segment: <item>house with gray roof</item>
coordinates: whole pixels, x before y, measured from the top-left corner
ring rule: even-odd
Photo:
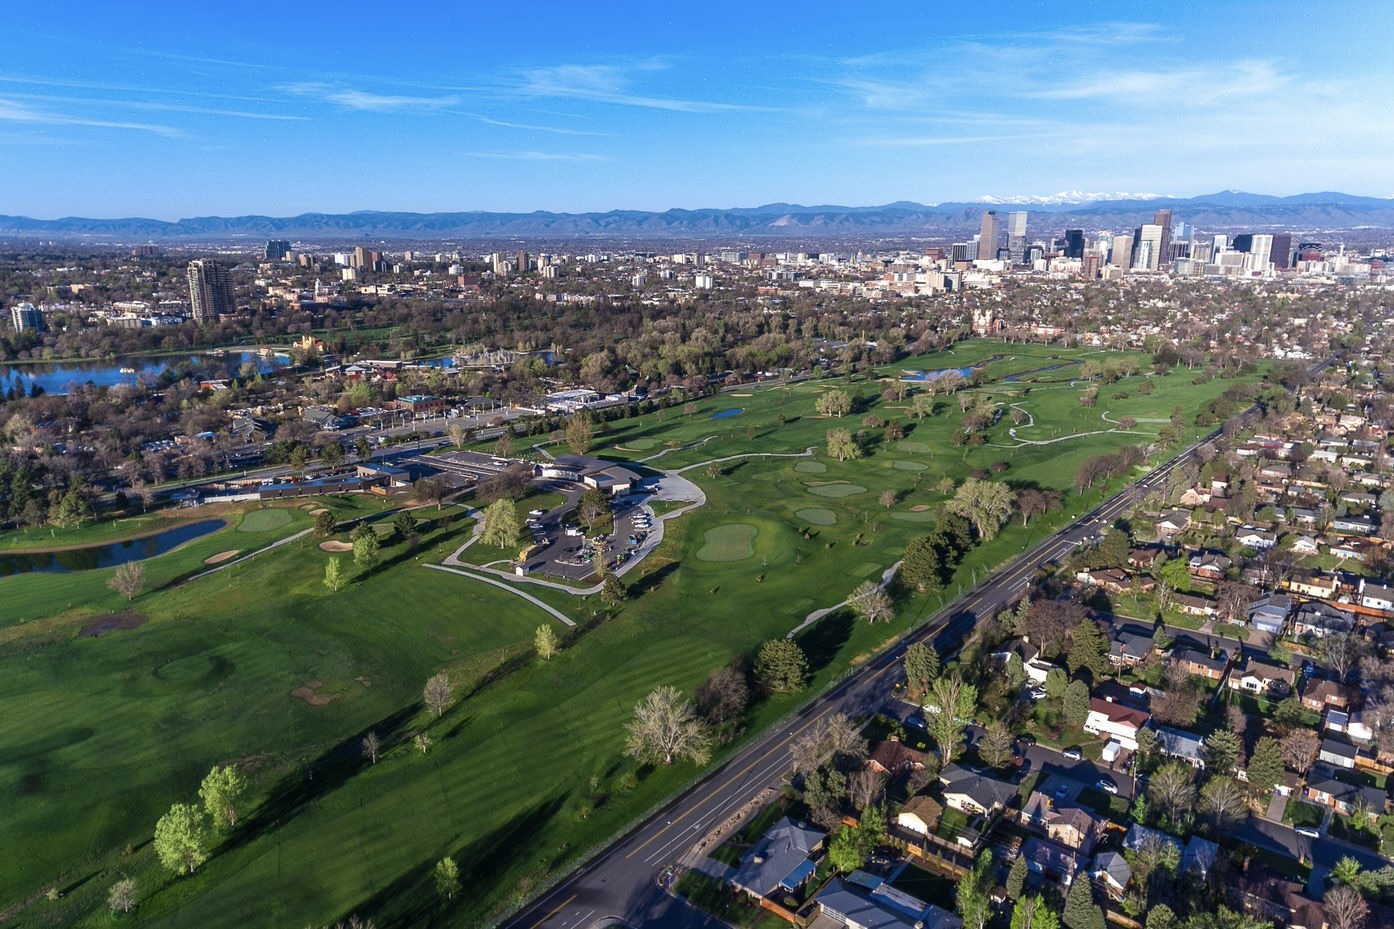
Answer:
[[[897,891],[873,876],[857,873],[846,878],[834,877],[815,898],[821,915],[851,929],[962,929],[963,922],[956,914]]]
[[[733,886],[755,897],[763,897],[781,890],[794,892],[815,872],[816,864],[812,857],[820,851],[827,836],[825,832],[796,821],[786,816],[774,824],[744,857],[729,881]]]
[[[1158,725],[1156,729],[1158,750],[1164,756],[1178,758],[1197,768],[1205,768],[1203,739],[1195,734]]]

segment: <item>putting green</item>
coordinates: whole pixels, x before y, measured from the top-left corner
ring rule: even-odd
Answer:
[[[809,492],[821,496],[833,498],[843,498],[867,491],[864,486],[847,483],[838,483],[807,487]]]
[[[641,450],[645,450],[653,448],[658,444],[658,440],[651,438],[635,438],[637,439],[627,440],[624,444],[628,447]]]
[[[812,525],[823,526],[834,525],[837,520],[836,514],[830,510],[822,508],[808,508],[798,510],[795,515],[801,520]]]
[[[921,442],[910,440],[903,440],[897,443],[897,448],[902,451],[916,453],[928,454],[931,450],[927,444]]]
[[[848,575],[855,577],[866,577],[875,573],[879,574],[881,570],[881,566],[874,562],[865,562],[848,569]]]
[[[795,464],[794,469],[796,472],[817,474],[826,473],[827,467],[822,463],[814,461],[802,461]]]
[[[246,513],[237,527],[238,531],[249,532],[260,532],[282,528],[290,524],[291,516],[286,510],[275,508],[256,509]]]
[[[898,512],[890,514],[892,519],[905,522],[918,523],[933,523],[935,519],[933,512],[923,511],[921,512]]]
[[[751,524],[737,523],[720,526],[707,531],[704,535],[704,546],[695,554],[698,560],[713,562],[732,562],[750,558],[754,553],[752,542],[759,530]]]
[[[919,471],[926,470],[928,466],[920,462],[900,459],[893,462],[893,468],[908,471]]]

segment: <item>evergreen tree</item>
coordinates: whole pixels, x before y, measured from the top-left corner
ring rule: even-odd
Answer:
[[[944,569],[940,557],[939,552],[930,536],[921,536],[911,541],[906,549],[900,570],[901,577],[906,584],[922,594],[942,587]]]
[[[1066,929],[1093,929],[1102,918],[1102,911],[1094,902],[1091,883],[1087,876],[1081,875],[1072,884],[1065,901],[1062,922]]]
[[[940,673],[940,658],[934,648],[921,642],[916,642],[907,647],[904,659],[904,667],[909,695],[912,700],[918,700],[927,694]]]
[[[1008,897],[1014,901],[1020,899],[1024,890],[1029,871],[1025,855],[1018,854],[1009,871],[1005,886]]]
[[[775,639],[762,644],[755,660],[754,669],[757,680],[770,692],[778,693],[798,691],[804,686],[808,673],[808,661],[802,649],[797,643],[786,639]]]
[[[1220,774],[1227,773],[1234,767],[1242,747],[1239,737],[1229,729],[1217,729],[1205,738],[1204,749],[1207,770]]]
[[[1095,622],[1086,618],[1073,629],[1067,656],[1067,665],[1072,675],[1078,674],[1081,668],[1088,670],[1093,680],[1097,681],[1109,671],[1109,644]]]
[[[1248,781],[1255,795],[1262,799],[1268,798],[1277,784],[1282,781],[1284,770],[1279,743],[1275,738],[1265,736],[1259,740],[1250,759],[1247,770]]]
[[[1081,680],[1075,680],[1068,685],[1064,694],[1062,709],[1065,717],[1069,722],[1077,724],[1083,723],[1088,716],[1090,708],[1090,694],[1087,685]]]

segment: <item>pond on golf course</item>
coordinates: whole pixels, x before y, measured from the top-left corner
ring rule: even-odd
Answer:
[[[147,536],[94,546],[50,551],[10,553],[0,554],[0,577],[33,572],[68,572],[110,567],[129,562],[142,560],[166,553],[183,544],[221,529],[227,524],[221,519],[208,519],[182,525]]]

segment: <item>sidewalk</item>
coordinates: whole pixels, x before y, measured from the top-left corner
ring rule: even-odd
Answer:
[[[1266,811],[1262,817],[1270,822],[1281,823],[1286,808],[1287,798],[1275,791],[1272,795]]]

